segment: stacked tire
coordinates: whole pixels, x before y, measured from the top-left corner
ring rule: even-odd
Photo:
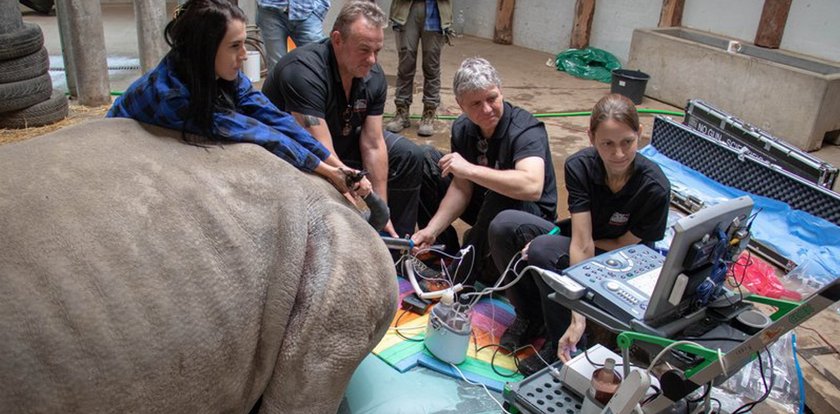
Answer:
[[[0,22],[0,128],[23,128],[47,125],[63,119],[68,115],[68,101],[63,93],[53,90],[49,70],[49,55],[45,48],[42,30],[38,25],[17,20],[12,22],[4,21]]]

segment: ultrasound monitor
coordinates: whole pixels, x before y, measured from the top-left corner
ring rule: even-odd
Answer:
[[[712,265],[706,252],[706,247],[714,243],[718,228],[727,234],[727,240],[732,237],[735,230],[745,228],[753,206],[753,201],[747,195],[710,206],[678,220],[674,226],[675,234],[649,300],[643,319],[648,325],[655,326],[681,316],[690,310],[698,287],[709,275]],[[745,240],[739,245],[744,246]]]

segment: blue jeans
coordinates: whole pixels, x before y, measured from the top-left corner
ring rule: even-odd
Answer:
[[[305,20],[289,20],[288,12],[283,12],[277,9],[257,6],[256,23],[260,30],[265,45],[267,69],[270,71],[281,57],[287,53],[287,38],[291,37],[297,47],[305,44],[318,41],[326,37],[323,28],[323,21],[313,12]]]

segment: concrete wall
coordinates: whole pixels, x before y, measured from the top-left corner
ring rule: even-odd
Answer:
[[[699,30],[711,32],[749,42],[754,40],[763,7],[764,0],[741,0],[737,1],[719,0],[685,1],[685,7],[683,17],[683,26]]]
[[[797,0],[792,4],[781,48],[840,63],[840,2],[836,0]],[[513,40],[515,45],[555,54],[568,48],[574,17],[575,0],[519,0],[514,13]],[[633,29],[657,27],[662,0],[598,0],[592,24],[591,45],[615,54],[623,64],[627,62]],[[763,6],[764,0],[689,0],[684,3],[683,26],[750,42],[754,39]],[[452,0],[455,13],[462,9],[465,16],[464,34],[484,38],[493,38],[498,0]],[[348,0],[332,0],[332,6],[325,20],[325,32],[330,29],[339,9]],[[239,0],[240,4],[253,23],[256,0]],[[392,0],[375,0],[387,14]],[[132,0],[100,0],[104,3],[130,3]]]
[[[601,0],[596,3],[595,13],[593,17],[592,30],[590,37],[590,45],[607,51],[616,56],[623,65],[627,63],[633,30],[639,28],[656,27],[659,20],[659,11],[663,0],[636,0],[632,1],[614,0]],[[574,3],[571,11],[574,13]]]
[[[840,2],[835,1],[824,1],[796,0],[792,4],[783,38],[781,48],[833,61],[840,62]]]

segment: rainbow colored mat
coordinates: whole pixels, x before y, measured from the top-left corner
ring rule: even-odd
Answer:
[[[457,366],[468,380],[481,383],[498,392],[502,392],[505,382],[515,382],[523,380],[523,376],[517,372],[513,358],[501,352],[497,352],[493,360],[493,354],[497,347],[491,346],[481,349],[484,345],[497,344],[501,335],[514,318],[514,312],[511,306],[505,301],[485,296],[473,308],[471,317],[473,334],[465,361]],[[460,374],[447,363],[442,362],[430,354],[425,348],[422,341],[428,320],[428,314],[420,315],[398,309],[390,329],[372,352],[399,372],[405,372],[418,364],[461,380]],[[399,277],[400,303],[404,297],[413,292],[410,282]],[[491,358],[494,367],[499,373],[495,373],[491,365]],[[397,331],[405,337],[400,336]]]

